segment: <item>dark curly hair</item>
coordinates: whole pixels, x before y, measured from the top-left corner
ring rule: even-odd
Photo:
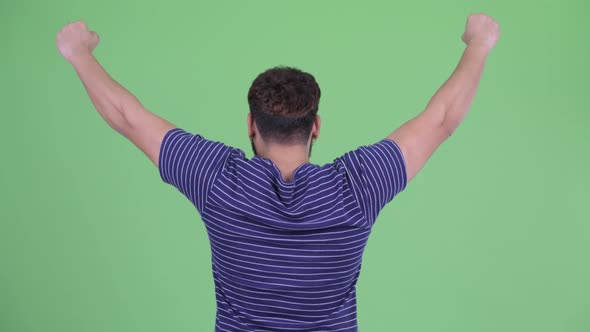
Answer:
[[[263,139],[279,143],[305,143],[309,137],[315,117],[319,107],[319,101],[321,93],[319,86],[312,75],[294,67],[278,66],[269,69],[258,75],[251,85],[248,94],[248,101],[251,114]]]

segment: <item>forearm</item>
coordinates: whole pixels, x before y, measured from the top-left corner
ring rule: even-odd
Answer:
[[[430,107],[427,109],[438,112],[437,116],[440,120],[441,125],[451,135],[463,120],[470,108],[475,96],[482,75],[489,50],[481,47],[477,47],[467,46],[463,54],[459,63],[452,74],[431,99],[430,104],[436,104],[438,107]]]
[[[87,56],[81,57],[72,62],[73,67],[81,80],[94,106],[104,120],[114,129],[118,131],[126,122],[124,114],[125,106],[131,103],[139,103],[136,97],[113,79],[104,69],[95,57],[90,54]]]

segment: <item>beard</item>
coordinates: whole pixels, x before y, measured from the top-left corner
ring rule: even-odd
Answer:
[[[250,140],[251,142],[251,147],[254,155],[256,156],[258,155],[254,144],[252,139]]]
[[[252,139],[251,142],[251,147],[253,152],[255,156],[258,155],[256,149],[255,145]],[[312,156],[311,155],[313,144],[313,139],[310,143],[309,151],[308,156],[308,158]]]

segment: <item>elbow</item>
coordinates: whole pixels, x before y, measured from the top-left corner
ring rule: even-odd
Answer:
[[[127,133],[129,132],[130,127],[127,121],[124,117],[122,113],[117,112],[112,116],[110,118],[106,119],[106,121],[112,129],[126,137],[127,137]]]
[[[445,119],[440,126],[442,131],[445,135],[445,137],[449,137],[453,135],[459,124],[458,122],[452,121],[448,121],[448,119]]]
[[[441,126],[447,135],[447,137],[450,137],[460,125],[464,119],[465,115],[466,112],[451,112],[447,111],[442,122]]]

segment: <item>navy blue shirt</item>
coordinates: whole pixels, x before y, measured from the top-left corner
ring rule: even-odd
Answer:
[[[271,160],[258,156],[247,159],[243,151],[175,127],[165,134],[160,150],[159,163],[160,175],[163,181],[175,187],[193,203],[205,224],[211,244],[213,277],[215,285],[217,308],[215,331],[357,331],[356,286],[361,268],[362,255],[373,225],[381,209],[406,187],[407,179],[405,164],[401,151],[395,142],[387,138],[373,144],[359,147],[322,166],[310,163],[301,164],[294,172],[290,182],[284,181],[278,168]]]

